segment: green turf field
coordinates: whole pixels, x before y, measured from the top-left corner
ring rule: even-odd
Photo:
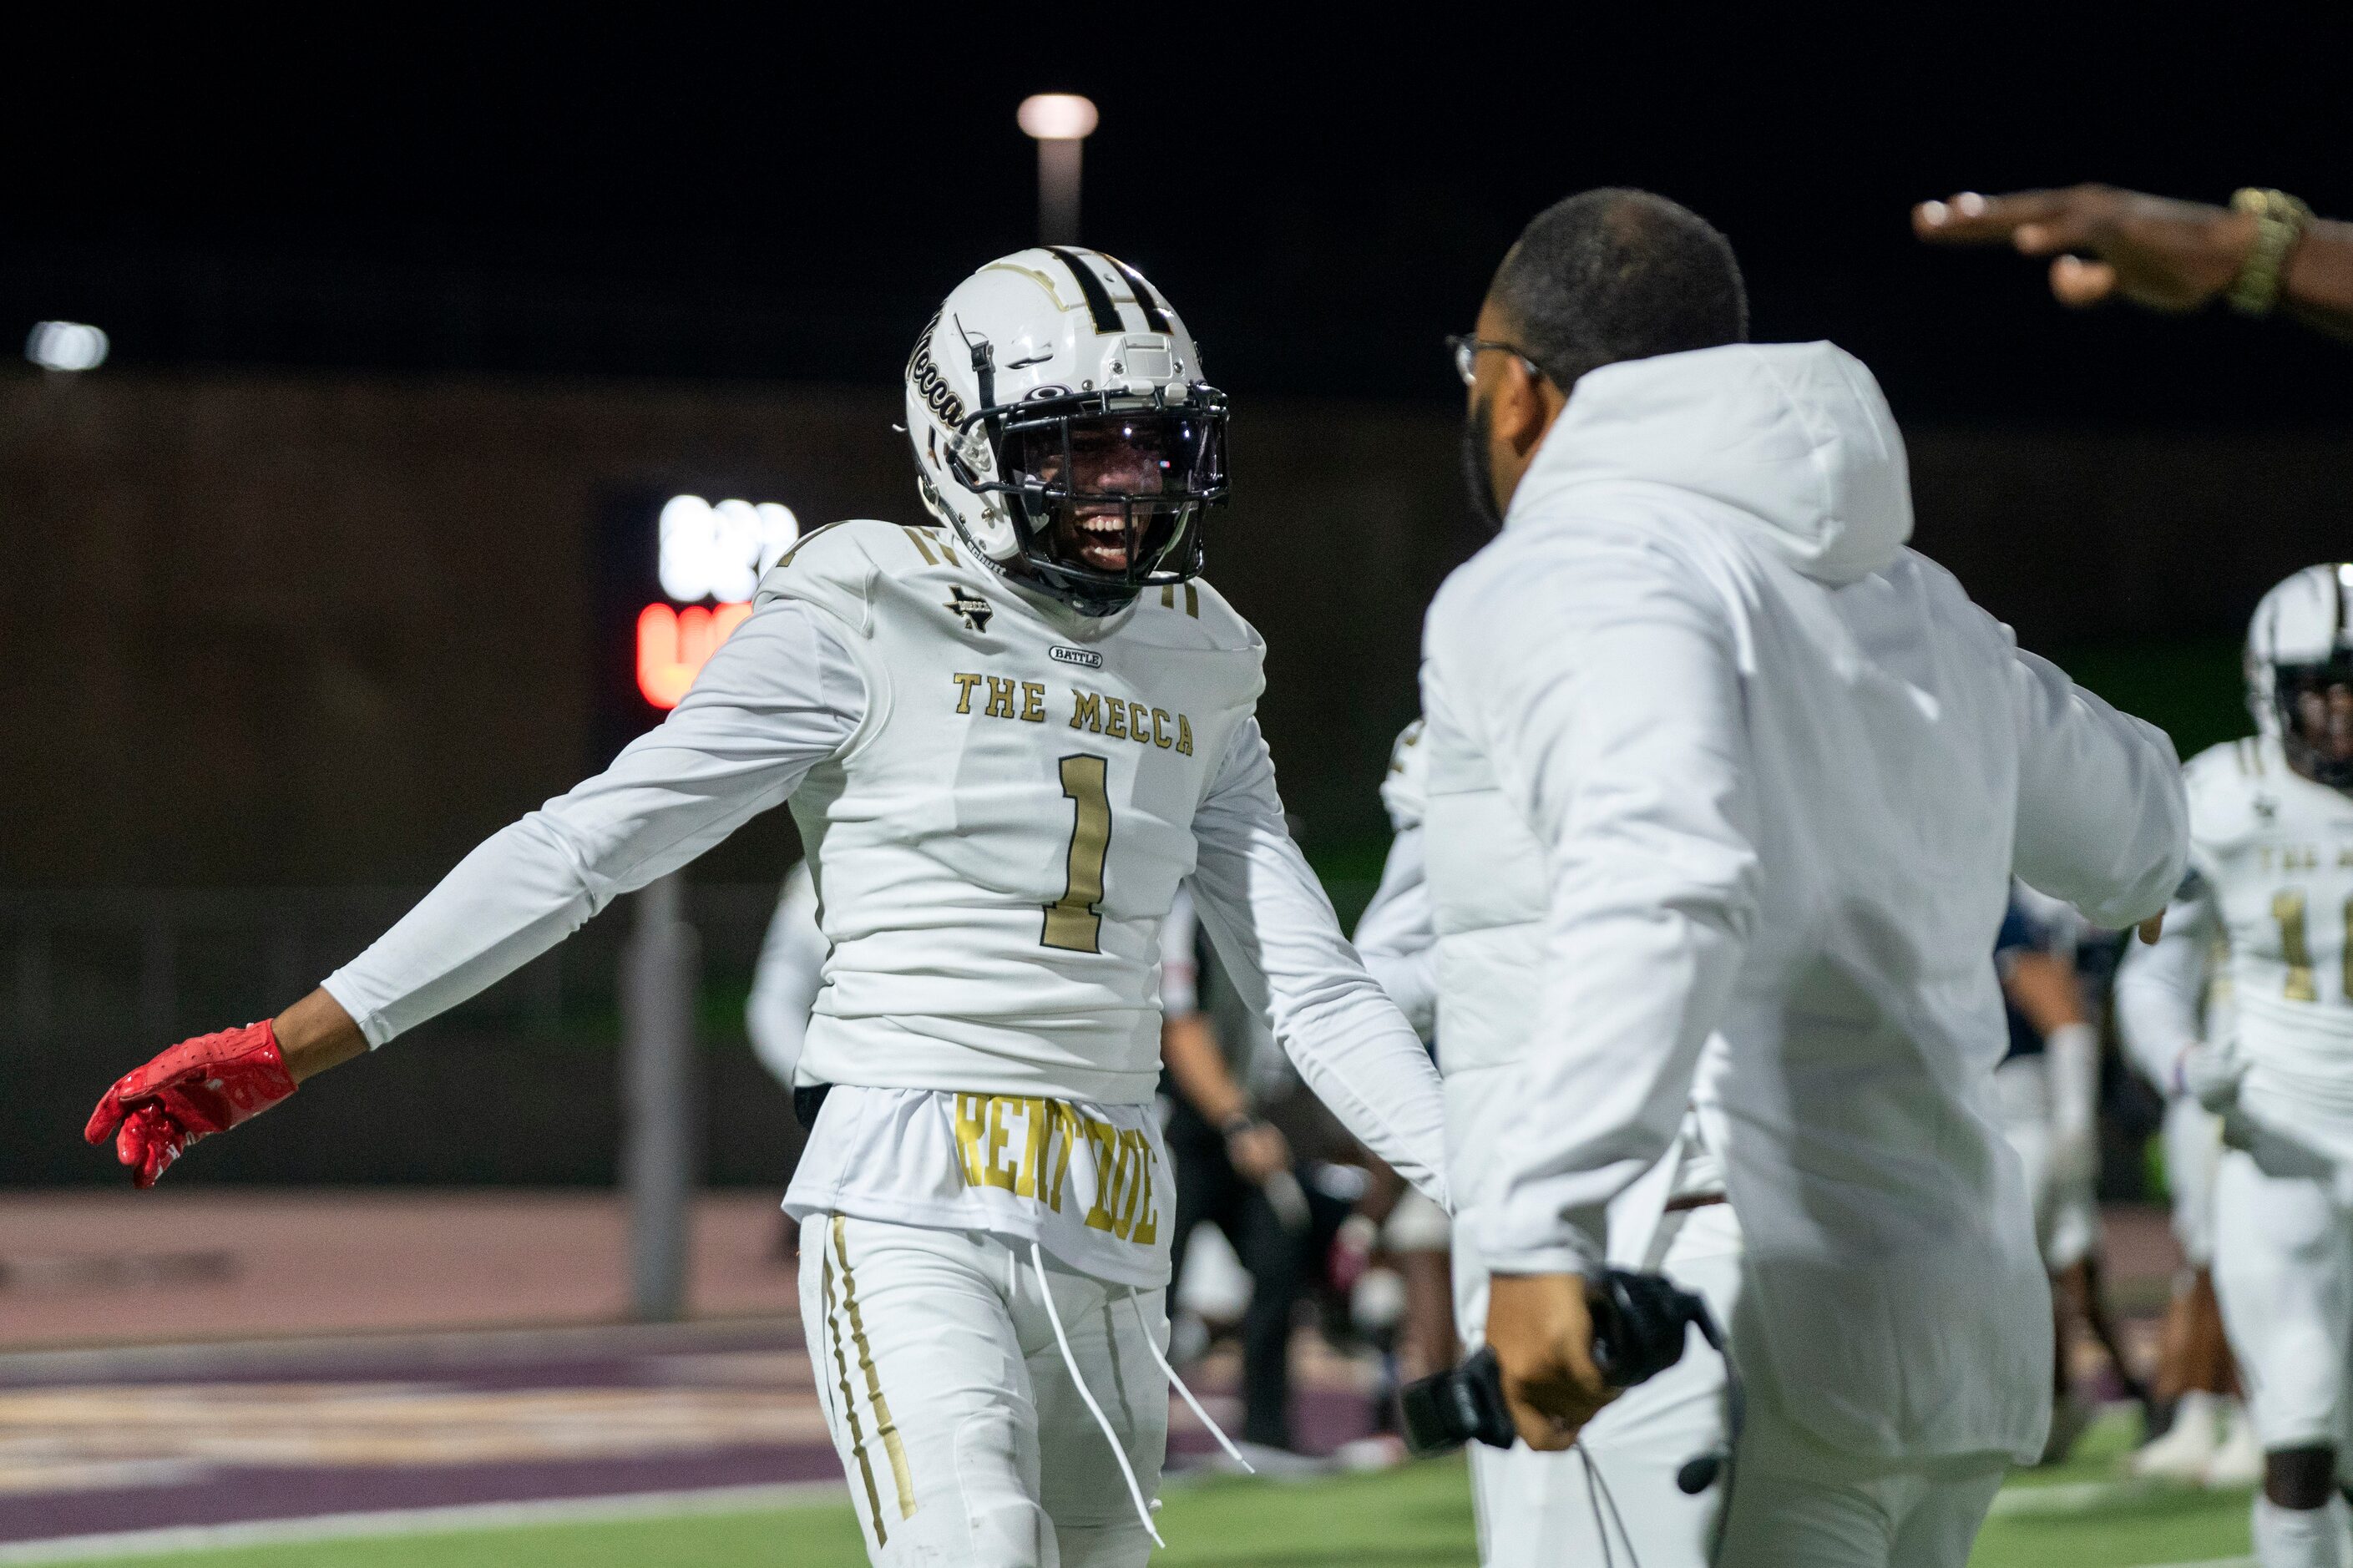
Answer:
[[[1154,1561],[1187,1568],[1465,1568],[1473,1562],[1472,1512],[1459,1464],[1437,1463],[1382,1474],[1280,1484],[1235,1479],[1172,1489],[1160,1519],[1170,1549]],[[726,1516],[531,1527],[110,1560],[120,1568],[857,1568],[864,1563],[854,1517],[847,1504]],[[2246,1495],[2116,1485],[2128,1426],[2113,1421],[2094,1432],[2076,1461],[2013,1482],[1981,1539],[1972,1568],[2133,1568],[2227,1559],[2247,1552]]]

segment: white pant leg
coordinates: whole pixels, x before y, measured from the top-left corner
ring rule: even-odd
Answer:
[[[974,1233],[931,1230],[816,1213],[804,1219],[800,1277],[803,1320],[820,1398],[865,1535],[870,1561],[880,1568],[980,1564],[989,1568],[1047,1568],[1055,1562],[1052,1531],[1039,1500],[1040,1469],[1038,1420],[1029,1367],[1013,1324],[1008,1249]]]
[[[1629,1552],[1646,1568],[1706,1568],[1722,1498],[1722,1482],[1694,1497],[1683,1494],[1674,1480],[1683,1463],[1723,1444],[1725,1424],[1724,1363],[1693,1331],[1680,1363],[1612,1403],[1586,1428],[1580,1452],[1539,1453],[1521,1445],[1501,1451],[1473,1444],[1471,1458],[1485,1568],[1558,1568],[1559,1564],[1625,1559]],[[1730,1323],[1743,1266],[1740,1233],[1728,1204],[1668,1215],[1662,1223],[1662,1272],[1704,1298],[1720,1323]],[[1457,1272],[1459,1303],[1483,1310],[1483,1274],[1474,1297]],[[1609,1560],[1604,1557],[1600,1521],[1608,1518]],[[1473,1336],[1483,1325],[1483,1310],[1465,1330]],[[1599,1484],[1588,1480],[1588,1461]]]
[[[1025,1260],[1025,1289],[1015,1316],[1035,1394],[1043,1470],[1039,1497],[1059,1542],[1060,1568],[1142,1568],[1153,1546],[1106,1437],[1074,1386],[1035,1289],[1035,1274]],[[1057,1310],[1088,1390],[1111,1423],[1147,1502],[1156,1497],[1166,1455],[1170,1389],[1144,1337],[1148,1332],[1165,1352],[1168,1336],[1165,1290],[1134,1291],[1062,1268],[1048,1257],[1046,1266]]]
[[[1143,1563],[1151,1545],[1103,1434],[1071,1382],[1028,1250],[982,1235],[811,1214],[805,1221],[800,1284],[804,1321],[824,1413],[841,1458],[872,1562],[879,1568],[1121,1568]],[[1126,1289],[1061,1268],[1048,1258],[1047,1278],[1082,1376],[1118,1433],[1147,1500],[1157,1493],[1167,1423],[1166,1392],[1143,1333],[1166,1334],[1163,1291],[1140,1292],[1141,1320]]]
[[[1734,1471],[1734,1488],[1721,1564],[1731,1568],[1965,1568],[1972,1545],[2006,1472],[2009,1458],[1997,1454],[1913,1462],[1860,1459],[1826,1447],[1789,1423],[1764,1399],[1753,1397]]]
[[[2353,1217],[2334,1204],[2318,1180],[2267,1174],[2249,1153],[2233,1149],[2223,1152],[2217,1182],[2214,1275],[2226,1330],[2241,1369],[2256,1432],[2265,1450],[2344,1443],[2348,1341],[2353,1333]]]
[[[2168,1107],[2162,1131],[2174,1232],[2189,1265],[2195,1269],[2211,1268],[2214,1256],[2215,1188],[2221,1149],[2220,1120],[2191,1097],[2177,1095]]]

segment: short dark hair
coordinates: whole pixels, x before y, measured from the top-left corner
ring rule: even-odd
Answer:
[[[1724,235],[1694,213],[1670,199],[1636,188],[1588,189],[1551,205],[1530,221],[1499,268],[1488,295],[1510,321],[1524,352],[1565,392],[1584,373],[1610,363],[1747,341],[1746,288],[1731,246]]]

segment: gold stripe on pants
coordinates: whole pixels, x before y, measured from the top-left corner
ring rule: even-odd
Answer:
[[[837,1213],[832,1220],[832,1240],[842,1268],[843,1307],[849,1318],[877,1428],[892,1467],[901,1518],[912,1518],[916,1510],[916,1502],[902,1440],[890,1412],[863,1326],[845,1241],[846,1219]],[[880,1540],[881,1528],[878,1517],[877,1534]],[[870,1495],[873,1487],[870,1476]]]
[[[826,1318],[826,1327],[839,1377],[841,1417],[847,1424],[853,1444],[853,1456],[863,1482],[878,1546],[887,1542],[887,1534],[881,1518],[879,1496],[871,1467],[865,1451],[864,1443],[851,1390],[847,1360],[840,1338],[834,1302],[831,1256],[820,1250],[822,1299]],[[839,1238],[840,1217],[835,1216],[835,1236]]]

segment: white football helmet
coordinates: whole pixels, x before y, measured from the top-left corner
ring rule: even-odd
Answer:
[[[1226,498],[1226,397],[1202,378],[1195,342],[1173,310],[1137,270],[1099,251],[1071,246],[1028,248],[987,264],[954,289],[923,333],[904,373],[906,422],[925,507],[998,570],[1023,578],[1089,615],[1111,614],[1146,587],[1187,579],[1202,569],[1201,513]]]
[[[2291,765],[2306,776],[2337,788],[2353,788],[2353,758],[2339,757],[2334,745],[2316,745],[2297,710],[2302,698],[2340,683],[2353,688],[2353,563],[2325,563],[2304,568],[2274,586],[2262,598],[2251,620],[2244,657],[2248,706],[2262,733],[2280,740]]]

